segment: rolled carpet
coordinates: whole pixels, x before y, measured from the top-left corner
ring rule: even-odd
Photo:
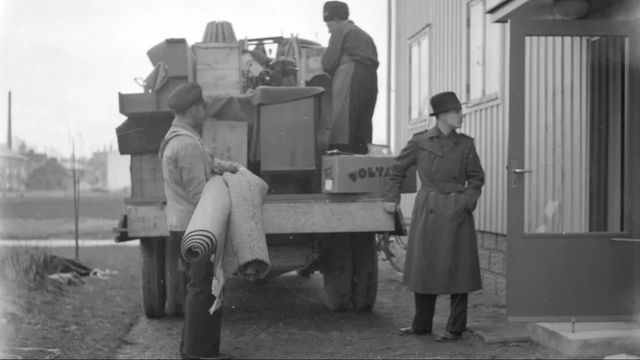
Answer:
[[[270,268],[270,263],[263,223],[262,208],[264,199],[268,189],[266,182],[242,166],[237,173],[224,173],[223,177],[228,187],[231,205],[227,232],[227,236],[222,263],[223,270],[226,276],[234,276],[248,280],[257,280],[265,277]]]
[[[217,254],[220,254],[224,247],[231,204],[226,184],[221,176],[213,176],[205,185],[202,192],[201,197],[188,225],[181,243],[181,253],[186,262],[192,263],[196,262],[203,258],[207,258],[213,261]]]

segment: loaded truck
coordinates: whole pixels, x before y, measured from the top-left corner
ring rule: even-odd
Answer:
[[[319,66],[323,48],[317,44],[294,37],[289,38],[275,37],[236,41],[226,22],[207,25],[225,36],[209,37],[216,40],[189,45],[185,39],[166,39],[147,51],[154,69],[147,78],[139,82],[143,89],[141,93],[119,93],[119,111],[127,118],[116,129],[120,154],[130,155],[131,193],[125,200],[125,211],[116,230],[116,242],[140,239],[143,311],[147,317],[182,314],[185,280],[179,264],[179,247],[169,243],[164,210],[166,205],[161,165],[158,153],[159,146],[174,117],[167,105],[168,94],[176,87],[188,81],[196,81],[202,86],[208,114],[202,133],[204,141],[217,158],[239,162],[266,181],[270,188],[263,204],[263,218],[271,268],[264,282],[292,270],[305,277],[317,271],[322,273],[328,308],[339,311],[369,311],[376,302],[378,275],[376,234],[404,234],[402,215],[384,212],[382,194],[384,179],[393,159],[390,155],[357,155],[327,152],[327,126],[331,112],[330,87]],[[415,176],[408,176],[403,192],[415,192]]]

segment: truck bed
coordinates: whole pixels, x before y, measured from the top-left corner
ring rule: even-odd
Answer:
[[[384,200],[380,197],[363,194],[296,194],[280,195],[267,195],[263,205],[263,221],[266,234],[321,233],[350,232],[393,232],[395,228],[394,216],[384,211],[382,204]],[[126,199],[127,229],[130,238],[168,236],[164,211],[165,204],[163,199],[149,200]]]

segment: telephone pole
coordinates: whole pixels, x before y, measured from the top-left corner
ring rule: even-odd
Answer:
[[[10,90],[8,93],[8,117],[7,138],[7,147],[11,152],[12,148],[12,111],[11,107],[12,103],[11,92]]]
[[[72,178],[73,184],[74,206],[74,224],[75,246],[75,259],[79,261],[79,194],[78,178],[76,168],[75,142],[75,139],[72,138]]]

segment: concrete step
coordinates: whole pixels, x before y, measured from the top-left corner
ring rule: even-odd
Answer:
[[[486,344],[510,343],[527,342],[531,340],[525,323],[518,323],[498,322],[496,323],[488,323],[474,326],[472,329]]]
[[[574,327],[571,322],[560,322],[556,323],[541,323],[529,324],[528,329],[531,339],[543,345],[556,350],[570,357],[601,357],[622,353],[634,355],[640,355],[640,324],[627,322],[577,322]]]

